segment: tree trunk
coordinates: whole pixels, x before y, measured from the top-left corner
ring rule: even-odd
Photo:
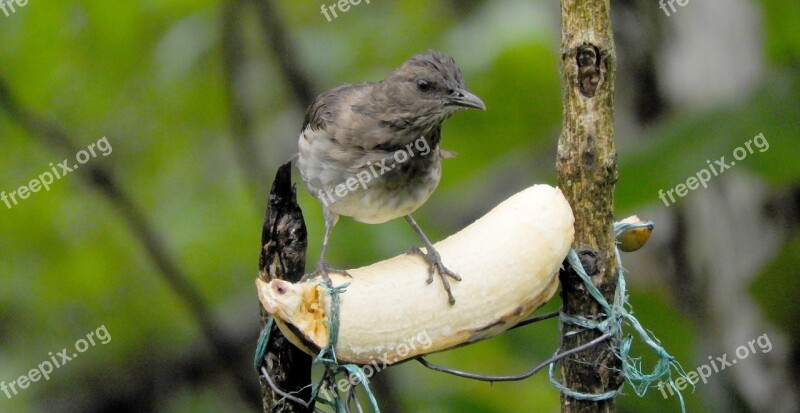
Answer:
[[[613,99],[615,55],[611,28],[609,0],[561,0],[562,33],[561,40],[561,73],[563,104],[563,129],[559,141],[556,165],[559,185],[573,209],[575,220],[575,238],[573,246],[578,252],[589,276],[608,301],[612,303],[617,281],[617,271],[614,252],[613,217],[614,188],[617,178],[616,154],[613,141]],[[607,344],[601,344],[567,359],[562,363],[561,372],[564,385],[577,392],[598,394],[617,389],[624,379],[619,372],[621,364]],[[564,314],[593,318],[600,310],[598,304],[587,292],[581,280],[568,268],[560,274]],[[615,399],[598,401],[580,400],[562,395],[561,404],[563,413],[615,412]],[[572,335],[565,335],[579,328],[566,323],[561,341],[561,351],[572,349],[602,335],[596,329]]]
[[[304,273],[305,257],[307,245],[307,233],[301,209],[296,200],[296,191],[291,182],[291,163],[287,163],[279,168],[269,196],[268,206],[262,231],[262,246],[259,263],[259,276],[262,280],[267,281],[278,278],[293,282],[298,282]],[[290,343],[274,325],[264,359],[266,370],[277,387],[303,400],[309,400],[311,396],[311,368],[312,358]],[[262,390],[263,412],[302,413],[313,412],[313,403],[309,407],[287,400],[283,400],[262,378],[261,383]],[[261,311],[262,329],[268,317],[260,305]]]

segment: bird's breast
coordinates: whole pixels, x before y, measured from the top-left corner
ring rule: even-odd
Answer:
[[[380,223],[410,214],[424,204],[436,188],[441,178],[441,160],[427,160],[421,159],[402,163],[370,165],[354,174],[356,186],[351,179],[349,188],[346,182],[344,188],[338,194],[335,187],[333,191],[333,197],[328,197],[327,201],[331,201],[327,207],[337,214],[349,216],[358,221],[366,223]]]

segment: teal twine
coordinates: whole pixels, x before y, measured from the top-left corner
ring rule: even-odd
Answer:
[[[359,382],[363,384],[366,394],[367,394],[373,409],[376,413],[380,413],[378,405],[374,395],[370,389],[368,383],[368,378],[364,374],[360,367],[354,364],[347,364],[342,367],[352,374],[354,374],[359,378]]]
[[[270,314],[265,325],[262,329],[258,340],[254,358],[254,366],[256,370],[260,375],[260,368],[271,334],[272,329],[274,324],[274,319]]]
[[[325,370],[319,382],[312,387],[312,398],[323,404],[332,407],[336,413],[347,413],[346,399],[343,404],[341,398],[335,390],[336,386],[334,385],[333,397],[331,401],[321,398],[319,393],[326,379],[330,378],[335,384],[335,375],[344,372],[349,376],[354,374],[363,386],[375,413],[380,413],[377,401],[368,384],[368,379],[358,365],[354,364],[339,365],[335,351],[339,330],[339,312],[340,294],[344,292],[349,283],[345,283],[336,287],[331,286],[327,283],[320,282],[320,285],[328,291],[331,297],[331,309],[328,320],[329,328],[329,344],[321,349],[313,361],[313,365],[320,363],[324,365]],[[262,330],[258,341],[254,359],[254,365],[258,371],[269,341],[275,320],[272,316],[269,316],[266,324]]]
[[[330,313],[328,321],[329,326],[329,343],[327,347],[322,348],[314,360],[314,365],[318,362],[322,362],[325,364],[338,364],[335,352],[335,345],[338,341],[339,319],[339,303],[340,301],[339,294],[344,292],[350,283],[345,283],[337,287],[333,287],[326,283],[320,282],[320,286],[326,289],[330,295],[332,300]],[[325,357],[329,352],[331,356],[330,360]]]
[[[562,313],[560,315],[561,324],[572,324],[587,329],[598,329],[602,334],[609,333],[619,340],[619,345],[612,349],[622,362],[624,377],[639,397],[643,397],[651,386],[664,377],[668,378],[668,386],[675,390],[679,397],[682,412],[686,413],[685,402],[672,377],[672,368],[680,376],[685,378],[686,373],[679,363],[661,346],[659,341],[649,333],[626,307],[630,308],[619,250],[615,248],[618,273],[618,284],[612,305],[610,305],[602,294],[594,285],[585,271],[574,248],[569,251],[567,260],[582,280],[591,296],[599,303],[603,311],[598,315],[601,320],[594,320],[581,316],[572,316]],[[652,372],[648,374],[643,372],[641,358],[629,355],[634,336],[621,337],[623,324],[627,324],[637,332],[641,340],[653,349],[659,358]],[[564,386],[555,376],[555,362],[549,365],[549,377],[552,384],[562,393],[574,399],[599,401],[613,398],[622,391],[622,385],[618,389],[598,394],[593,394],[577,392]],[[614,223],[614,232],[616,237],[629,230],[653,226],[652,222],[642,224]],[[578,334],[576,331],[567,333],[567,335]]]
[[[326,371],[319,383],[314,389],[313,394],[317,401],[321,402],[334,408],[337,413],[347,413],[346,405],[347,400],[342,403],[338,393],[334,391],[334,399],[332,403],[324,399],[319,397],[318,393],[325,379],[329,376],[334,381],[336,375],[342,372],[346,373],[348,376],[355,375],[363,385],[370,402],[372,408],[375,413],[381,413],[377,401],[368,384],[368,379],[358,365],[354,364],[349,364],[339,365],[336,356],[335,347],[338,340],[339,326],[339,315],[340,299],[339,294],[343,293],[350,283],[345,283],[336,287],[331,286],[327,282],[319,284],[329,292],[331,299],[331,309],[328,320],[329,328],[329,342],[327,346],[321,349],[314,361],[314,364],[321,363],[325,366]],[[331,359],[325,356],[330,353]]]

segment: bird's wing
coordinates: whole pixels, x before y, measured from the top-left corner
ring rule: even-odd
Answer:
[[[326,129],[327,125],[332,121],[335,115],[336,103],[338,99],[336,91],[344,88],[348,85],[346,85],[320,94],[311,104],[306,112],[302,129],[303,131],[310,130],[314,131]]]
[[[353,147],[346,136],[352,133],[352,102],[358,101],[368,84],[357,84],[355,85],[343,85],[320,94],[308,108],[300,137],[299,148],[302,154],[298,163],[304,181],[308,187],[315,189],[325,189],[345,181],[351,174],[350,169],[363,152],[363,148]]]
[[[369,84],[364,83],[360,84],[345,84],[322,93],[312,102],[307,111],[305,117],[302,130],[304,131],[308,129],[315,131],[328,129],[329,125],[342,115],[344,111],[349,111],[350,102],[358,97]]]
[[[385,113],[376,112],[376,108],[382,107],[383,103],[375,101],[371,93],[374,83],[360,83],[340,86],[319,95],[309,107],[306,114],[301,138],[301,149],[306,148],[307,156],[316,157],[326,167],[326,171],[320,171],[319,177],[323,188],[331,183],[336,183],[373,165],[381,165],[394,169],[396,162],[395,151],[409,151],[409,144],[420,138],[419,132],[412,129],[402,120],[387,121]],[[441,129],[437,128],[425,137],[438,158],[443,156],[438,150]],[[329,179],[322,179],[334,172],[336,173]]]

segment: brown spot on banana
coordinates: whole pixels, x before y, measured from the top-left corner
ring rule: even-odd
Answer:
[[[462,281],[452,283],[452,290],[458,302],[451,306],[441,285],[426,285],[427,265],[419,257],[405,254],[361,268],[348,270],[353,279],[336,274],[330,274],[334,287],[350,283],[339,296],[339,335],[334,349],[340,362],[367,364],[379,360],[388,364],[486,339],[507,330],[550,299],[558,288],[557,273],[573,241],[573,215],[569,205],[559,189],[544,185],[535,185],[510,197],[474,223],[435,245],[446,265],[462,277]],[[330,329],[328,317],[332,301],[329,291],[316,280],[293,284],[278,279],[267,283],[257,279],[258,296],[265,310],[274,316],[280,329],[296,346],[313,355],[328,344]]]

